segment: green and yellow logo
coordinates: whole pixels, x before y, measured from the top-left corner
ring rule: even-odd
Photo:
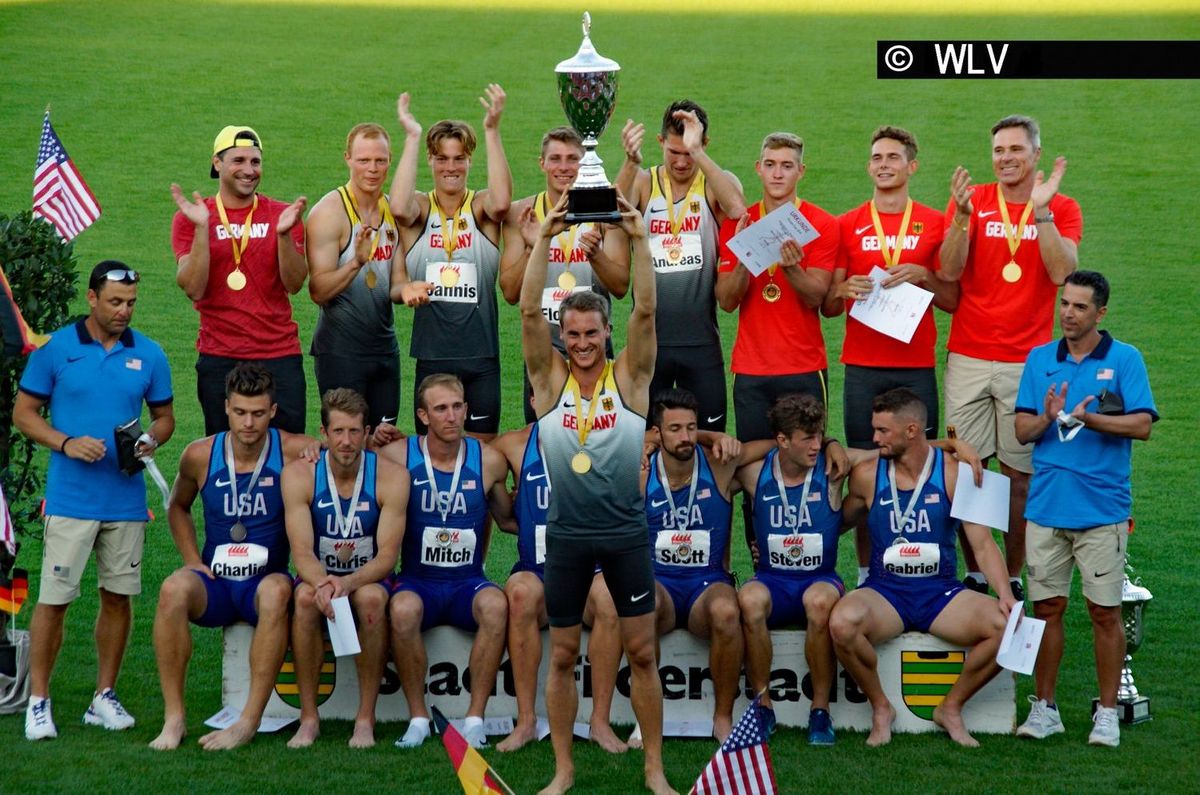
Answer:
[[[925,720],[932,720],[933,711],[943,700],[960,675],[965,661],[965,651],[903,651],[901,661],[902,691],[904,702],[913,714]]]
[[[300,700],[294,664],[293,650],[289,644],[284,661],[276,679],[275,691],[286,704],[295,708],[300,708]],[[322,705],[333,692],[336,682],[336,659],[330,642],[325,639],[323,658],[318,680],[317,705]]]

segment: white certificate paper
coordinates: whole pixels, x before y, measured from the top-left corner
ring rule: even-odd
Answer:
[[[867,297],[855,301],[850,310],[850,316],[872,329],[906,343],[910,342],[933,297],[932,292],[908,283],[901,283],[887,289],[882,289],[881,284],[890,274],[877,266],[868,274],[873,283],[873,290]]]
[[[1043,620],[1023,615],[1023,602],[1018,602],[1013,607],[1009,617],[1007,626],[997,653],[996,662],[1006,669],[1027,675],[1032,675],[1046,622]]]
[[[242,711],[231,706],[226,706],[205,721],[205,725],[217,730],[221,730],[231,727],[240,717]],[[296,721],[297,717],[274,717],[264,716],[259,723],[258,733],[273,733]]]
[[[792,202],[779,207],[731,238],[727,244],[730,250],[754,277],[780,261],[780,248],[785,241],[792,240],[803,246],[818,238],[819,234]]]
[[[983,471],[982,487],[975,487],[970,465],[960,461],[958,465],[958,472],[954,498],[951,508],[951,517],[1008,532],[1010,480],[1007,476],[987,470]]]
[[[327,619],[328,632],[333,650],[336,657],[350,656],[360,653],[361,649],[358,638],[353,613],[347,596],[334,598],[331,602],[334,612],[334,619]]]

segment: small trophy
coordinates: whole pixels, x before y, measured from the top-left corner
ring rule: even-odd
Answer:
[[[1127,645],[1118,691],[1117,704],[1120,721],[1131,725],[1152,719],[1149,698],[1140,694],[1135,684],[1131,668],[1132,655],[1142,646],[1144,635],[1144,624],[1143,615],[1146,604],[1153,598],[1151,592],[1143,586],[1140,576],[1131,582],[1128,575],[1134,569],[1126,562],[1127,574],[1123,583],[1122,600],[1122,616]],[[1093,714],[1098,703],[1096,698],[1093,702]]]
[[[597,53],[590,39],[590,13],[584,12],[582,21],[583,39],[578,51],[573,57],[558,64],[556,69],[560,100],[567,119],[582,137],[585,151],[574,186],[568,193],[567,223],[604,222],[614,223],[620,220],[615,189],[606,178],[601,160],[595,152],[599,137],[607,126],[615,107],[620,67],[616,62]]]

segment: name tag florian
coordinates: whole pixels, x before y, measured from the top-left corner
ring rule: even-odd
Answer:
[[[477,538],[474,529],[427,527],[423,532],[421,562],[426,565],[451,568],[469,566],[473,564]]]
[[[708,565],[711,561],[711,539],[709,530],[691,530],[689,531],[661,531],[656,535],[655,552],[655,561],[662,565],[699,567]]]
[[[898,542],[887,548],[884,553],[883,559],[884,569],[895,575],[903,577],[925,577],[938,575],[940,565],[940,546],[932,543],[918,543]]]
[[[235,581],[243,581],[260,574],[265,570],[269,555],[266,547],[256,544],[238,543],[220,545],[215,550],[210,568],[217,578]]]
[[[823,540],[821,534],[811,533],[796,533],[787,535],[768,535],[768,563],[772,568],[790,570],[813,571],[823,567]]]

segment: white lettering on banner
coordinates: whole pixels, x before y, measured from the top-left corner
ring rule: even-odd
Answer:
[[[651,233],[649,239],[654,270],[661,274],[668,274],[700,270],[703,265],[703,250],[700,235],[686,233],[679,235],[662,234],[658,235]]]
[[[267,548],[259,544],[245,543],[220,544],[214,552],[213,559],[209,567],[217,578],[235,581],[244,581],[259,574],[265,569],[269,555]]]
[[[425,527],[422,538],[421,563],[425,565],[451,568],[469,566],[473,564],[476,545],[476,532],[472,529],[432,527]]]
[[[263,222],[261,223],[251,223],[250,239],[260,239],[268,237],[270,233],[270,222]],[[226,240],[230,239],[229,233],[223,224],[215,227],[216,236],[218,240]],[[229,226],[233,233],[234,238],[240,240],[243,233],[243,224],[230,223]]]
[[[940,546],[932,543],[910,543],[901,539],[884,551],[883,562],[885,570],[899,577],[927,577],[939,574]]]
[[[711,535],[709,530],[676,531],[663,530],[657,533],[655,544],[655,561],[664,565],[701,567],[709,565],[711,558]],[[680,506],[679,511],[686,511],[685,506]]]
[[[790,569],[812,571],[820,568],[823,563],[823,540],[821,534],[809,533],[782,535],[772,534],[768,536],[769,565],[774,568]]]

